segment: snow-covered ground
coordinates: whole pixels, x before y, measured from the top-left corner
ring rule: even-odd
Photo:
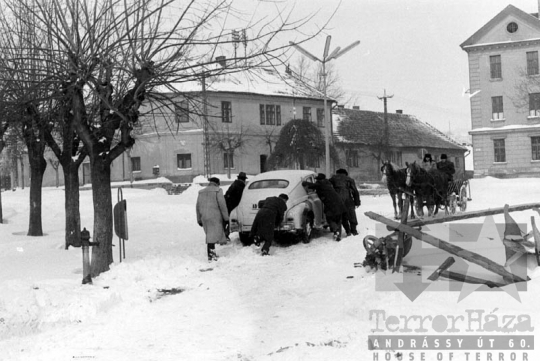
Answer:
[[[206,260],[203,230],[196,224],[194,205],[200,185],[195,184],[180,195],[169,195],[162,189],[149,190],[124,188],[123,195],[127,202],[129,233],[125,261],[118,263],[118,247],[114,248],[115,262],[109,271],[94,279],[92,285],[82,285],[82,249],[64,249],[63,189],[45,188],[43,194],[43,220],[45,237],[28,237],[28,189],[1,193],[5,223],[0,225],[0,360],[181,360],[398,360],[401,351],[404,360],[500,360],[540,360],[540,351],[529,348],[525,351],[467,351],[456,347],[452,350],[368,351],[368,335],[429,336],[468,335],[482,336],[486,343],[491,336],[515,336],[518,345],[521,337],[538,335],[540,330],[540,280],[531,255],[528,288],[516,298],[515,292],[474,292],[458,302],[459,293],[439,289],[446,281],[436,281],[413,302],[393,284],[412,274],[369,273],[353,264],[364,260],[363,236],[386,233],[363,213],[369,210],[391,217],[393,212],[389,196],[363,197],[358,213],[360,235],[335,242],[323,231],[309,244],[273,247],[269,257],[262,257],[256,247],[242,247],[234,233],[230,245],[218,246],[219,262],[209,264]],[[472,198],[468,208],[474,210],[540,201],[540,179],[522,179],[502,180],[487,178],[471,180]],[[504,221],[502,215],[488,219],[478,234],[480,242],[464,242],[458,244],[503,262],[504,252],[493,225]],[[404,261],[408,265],[425,267],[421,280],[425,280],[441,259],[447,256],[437,249],[417,246]],[[492,323],[467,321],[472,309],[497,318],[500,328],[514,315],[530,321],[532,330],[516,318],[509,324],[515,332],[506,333],[495,330]],[[457,236],[468,237],[456,226],[425,226],[425,232],[455,242]],[[81,191],[82,225],[92,231],[93,217],[90,191]],[[532,215],[540,223],[539,215],[534,210],[512,213],[516,221],[529,224]],[[462,316],[465,320],[453,329],[442,321]],[[163,295],[162,289],[182,289],[182,293]],[[415,316],[425,317],[424,330],[417,323]],[[387,323],[374,316],[385,311]],[[466,222],[483,224],[483,218]]]

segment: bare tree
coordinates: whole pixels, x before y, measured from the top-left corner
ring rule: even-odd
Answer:
[[[212,149],[224,155],[224,162],[226,156],[226,161],[227,177],[231,179],[231,168],[233,168],[235,152],[239,151],[248,144],[249,130],[242,126],[236,127],[232,127],[228,125],[223,125],[219,126],[213,125],[211,127],[211,131],[209,135],[209,144]]]
[[[310,19],[292,20],[291,15],[282,12],[270,20],[260,19],[244,27],[248,34],[244,54],[235,58],[227,67],[216,66],[215,54],[223,51],[231,45],[230,30],[226,26],[226,18],[235,12],[229,0],[184,1],[179,8],[173,0],[65,0],[27,0],[20,4],[37,31],[43,31],[40,39],[48,45],[38,55],[48,63],[41,70],[56,81],[54,89],[61,89],[62,99],[70,102],[71,125],[90,156],[94,213],[94,240],[101,245],[93,248],[91,270],[93,277],[107,270],[112,262],[112,230],[111,163],[134,144],[132,129],[139,119],[141,106],[144,102],[171,102],[170,98],[159,95],[165,91],[176,93],[175,84],[214,75],[245,70],[282,59],[287,46],[274,45],[277,35],[295,31]]]

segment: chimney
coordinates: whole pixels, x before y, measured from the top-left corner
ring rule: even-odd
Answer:
[[[397,112],[395,113],[399,114],[403,114],[403,110],[399,109],[395,111]]]
[[[216,62],[217,62],[224,68],[225,68],[227,64],[226,61],[226,57],[224,56],[218,56],[215,58]]]
[[[356,105],[351,108],[354,110],[360,110],[360,106],[356,106]]]

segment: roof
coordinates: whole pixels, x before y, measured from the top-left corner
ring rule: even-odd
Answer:
[[[323,96],[318,97],[308,90],[308,86],[302,83],[297,79],[286,73],[280,73],[276,69],[258,68],[251,68],[234,72],[224,73],[206,78],[206,92],[219,92],[251,94],[256,94],[270,96],[281,96],[322,100]],[[156,91],[163,92],[170,92],[175,91],[185,93],[202,91],[202,83],[200,79],[170,84],[166,87],[161,87]]]
[[[416,148],[423,147],[459,150],[465,151],[466,148],[450,138],[430,124],[422,122],[415,117],[411,115],[396,113],[388,113],[387,116],[389,127],[389,146],[401,148],[409,147]],[[346,143],[353,143],[369,145],[378,145],[383,137],[384,127],[384,113],[364,110],[342,109],[337,117],[335,133],[339,141]]]
[[[529,14],[519,9],[512,5],[509,5],[499,13],[481,28],[477,31],[464,42],[459,46],[464,49],[471,46],[478,45],[486,45],[478,43],[480,39],[481,39],[493,29],[502,21],[509,16],[513,16],[531,27],[540,31],[540,20],[535,15],[537,14]]]

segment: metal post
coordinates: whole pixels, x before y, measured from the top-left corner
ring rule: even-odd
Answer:
[[[90,233],[84,228],[81,232],[81,240],[83,256],[83,277],[82,284],[92,284],[91,274],[90,269],[90,258],[89,253],[90,243],[89,241],[90,237]]]
[[[209,142],[209,136],[208,132],[209,130],[208,117],[207,113],[208,113],[207,99],[206,86],[206,77],[203,73],[202,80],[203,104],[203,118],[204,116],[203,125],[204,161],[204,170],[206,178],[210,177],[211,173],[210,165]]]

